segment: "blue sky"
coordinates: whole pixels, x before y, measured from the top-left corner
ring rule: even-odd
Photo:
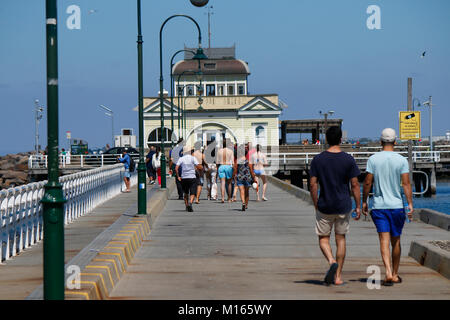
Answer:
[[[449,128],[450,76],[450,20],[448,16],[450,0],[281,0],[277,1],[255,0],[210,0],[209,4],[214,6],[212,21],[212,46],[236,46],[237,57],[249,62],[250,69],[249,86],[250,93],[276,93],[290,106],[283,113],[282,119],[302,119],[319,117],[318,111],[335,110],[333,117],[343,118],[349,137],[376,137],[384,126],[398,129],[398,111],[406,109],[407,77],[413,77],[413,96],[423,101],[431,95],[436,106],[433,110],[433,135],[444,135]],[[97,106],[102,103],[114,110],[116,135],[121,128],[134,128],[137,134],[138,115],[131,109],[137,105],[136,1],[124,0],[59,0],[58,5],[59,29],[59,52],[60,146],[66,147],[65,131],[72,131],[72,136],[87,140],[91,147],[102,147],[111,140],[111,120]],[[34,100],[38,99],[46,106],[45,25],[45,1],[29,0],[2,0],[0,7],[0,104],[2,123],[0,130],[0,154],[32,150],[34,145]],[[165,18],[177,13],[190,15],[199,22],[203,35],[203,45],[208,46],[206,9],[193,7],[188,0],[176,0],[164,1],[142,0],[144,48],[144,96],[155,96],[159,88],[159,29]],[[164,30],[164,52],[165,88],[168,88],[168,57],[185,45],[195,47],[197,36],[195,27],[187,19],[173,19]],[[74,4],[81,8],[81,30],[70,30],[66,27],[67,7]],[[365,24],[369,15],[365,12],[369,5],[378,5],[381,10],[381,30],[369,30]],[[422,136],[428,136],[428,109],[423,109]],[[40,126],[41,144],[46,146],[46,116]],[[423,51],[427,52],[425,58],[419,58]]]

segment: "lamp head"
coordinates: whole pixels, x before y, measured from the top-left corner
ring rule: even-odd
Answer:
[[[202,47],[198,47],[196,52],[192,59],[195,60],[205,60],[209,58],[204,54]]]
[[[191,4],[192,4],[197,7],[202,7],[206,5],[209,1],[210,0],[190,0]]]
[[[331,116],[334,112],[335,111],[328,111],[328,112]]]

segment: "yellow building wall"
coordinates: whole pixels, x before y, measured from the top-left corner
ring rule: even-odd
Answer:
[[[192,133],[192,129],[202,126],[203,130],[214,129],[222,126],[226,129],[230,129],[239,143],[253,142],[255,138],[255,124],[262,124],[266,129],[266,144],[272,146],[278,146],[279,141],[278,118],[272,117],[265,117],[261,116],[256,118],[217,117],[205,119],[206,118],[189,118],[186,120],[187,124],[187,129],[186,133],[189,135],[188,144],[193,145],[196,139],[196,135]],[[159,119],[154,120],[145,120],[144,122],[145,140],[147,141],[150,133],[155,129],[160,127],[161,124]],[[178,122],[176,118],[174,121],[174,130],[177,137],[178,137]],[[170,129],[170,118],[165,120],[165,126]],[[235,140],[233,136],[227,132],[226,138],[230,138],[234,142]],[[165,140],[169,140],[168,136]]]

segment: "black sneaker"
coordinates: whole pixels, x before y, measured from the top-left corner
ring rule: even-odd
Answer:
[[[190,205],[186,208],[188,208],[188,212],[193,212],[193,210],[192,205]]]
[[[242,211],[245,211],[246,207],[243,203],[242,207]]]

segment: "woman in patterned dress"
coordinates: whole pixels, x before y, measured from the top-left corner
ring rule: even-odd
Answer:
[[[244,145],[239,145],[237,152],[237,156],[236,160],[234,164],[233,178],[236,177],[237,185],[239,189],[242,201],[242,211],[248,208],[249,194],[249,189],[255,179],[255,175],[253,169],[253,164],[250,164],[247,159],[247,155],[248,151]]]

